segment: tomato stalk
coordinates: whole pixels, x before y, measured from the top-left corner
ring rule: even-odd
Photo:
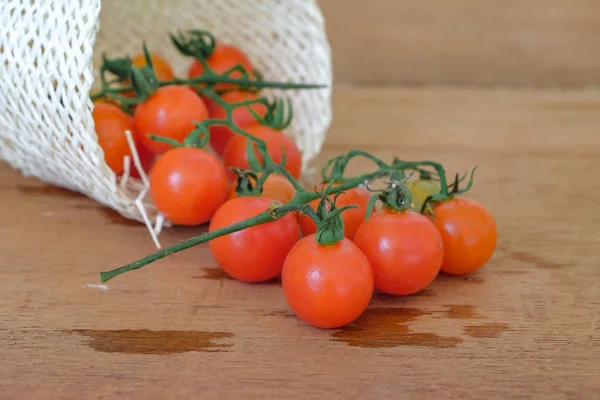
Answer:
[[[298,183],[299,190],[295,196],[289,203],[269,209],[254,217],[238,223],[207,233],[202,234],[183,241],[179,243],[160,250],[139,260],[116,269],[109,271],[100,273],[101,282],[105,282],[123,273],[139,269],[151,263],[178,252],[209,241],[213,239],[255,226],[273,221],[291,212],[302,210],[307,203],[318,198],[323,197],[319,193],[305,191]],[[329,194],[333,194],[356,187],[363,183],[380,177],[390,173],[388,170],[378,170],[376,171],[346,180],[343,184],[330,188]],[[291,180],[295,181],[294,177],[288,176]]]

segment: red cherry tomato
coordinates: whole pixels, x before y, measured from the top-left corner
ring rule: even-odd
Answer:
[[[295,195],[296,191],[291,182],[282,175],[274,174],[270,174],[266,179],[263,185],[263,191],[260,197],[267,197],[278,201],[284,204],[290,201]],[[237,183],[235,181],[230,188],[228,196],[229,199],[237,197],[236,188]],[[258,176],[260,179],[260,172]],[[255,183],[253,179],[251,181]]]
[[[248,57],[245,53],[235,46],[218,43],[215,48],[212,54],[208,59],[207,62],[209,66],[215,73],[222,74],[239,64],[245,67],[246,71],[250,73],[254,71],[254,69]],[[203,65],[196,59],[191,65],[188,72],[188,77],[191,78],[201,75],[204,71]],[[217,84],[214,88],[218,90],[228,88],[234,86],[227,84]],[[228,76],[232,78],[237,78],[241,77],[241,72],[234,72]]]
[[[219,266],[229,275],[236,279],[246,282],[263,282],[274,278],[280,274],[286,257],[289,251],[299,239],[299,231],[296,221],[290,213],[277,220],[245,229],[211,240],[209,244],[212,253]],[[219,208],[213,217],[209,228],[210,232],[253,217],[268,209],[276,200],[267,198],[243,196],[235,198],[228,201]]]
[[[345,239],[333,245],[323,246],[316,242],[314,235],[310,235],[300,240],[290,251],[285,261],[282,273],[282,285],[286,299],[290,307],[297,316],[311,325],[322,328],[334,328],[343,326],[352,322],[360,316],[367,307],[372,296],[373,288],[373,275],[371,267],[367,258],[357,246],[349,240]]]
[[[296,178],[300,178],[302,165],[301,154],[293,139],[274,129],[260,125],[253,125],[243,129],[248,133],[259,139],[263,140],[266,144],[268,153],[276,164],[280,164],[283,159],[284,151],[286,155],[286,161],[285,168],[290,174]],[[225,149],[223,156],[224,163],[226,167],[235,167],[247,170],[249,169],[247,150],[247,138],[241,135],[236,135],[230,139]],[[263,159],[257,149],[255,151],[258,160],[262,165]],[[235,175],[232,171],[229,178],[233,179]]]
[[[216,157],[204,150],[195,148],[181,147],[170,150],[158,159],[153,168],[150,175],[150,193],[157,208],[173,223],[183,225],[198,225],[208,222],[219,207],[224,203],[227,193],[227,178],[225,169],[221,163]]]
[[[173,85],[161,87],[145,101],[137,105],[134,115],[134,119],[139,141],[148,149],[156,154],[161,154],[172,148],[169,144],[159,142],[151,139],[146,135],[151,134],[170,138],[182,142],[185,138],[195,127],[193,121],[200,122],[208,117],[208,111],[199,96],[191,89],[184,86]]]
[[[94,121],[99,144],[103,150],[105,161],[110,168],[118,175],[122,174],[124,169],[124,156],[131,156],[131,152],[125,131],[129,129],[135,139],[135,129],[129,115],[124,112],[116,106],[111,104],[96,102],[92,114]]]
[[[386,208],[373,215],[359,227],[354,238],[354,242],[366,255],[373,269],[374,281],[375,288],[381,292],[394,295],[407,295],[415,293],[423,289],[431,283],[439,273],[444,254],[441,236],[437,228],[430,219],[414,211],[396,212]]]
[[[221,125],[212,125],[210,128],[210,142],[213,149],[218,155],[223,156],[225,148],[228,142],[235,134],[227,126]],[[233,121],[238,127],[243,129],[258,123],[247,107],[238,107],[233,110],[232,115]],[[247,92],[228,92],[222,95],[222,99],[228,103],[235,103],[255,99],[259,96],[255,94]],[[218,119],[226,119],[226,113],[225,109],[217,105],[210,114],[211,118]],[[266,112],[266,107],[262,104],[254,104],[250,107],[259,115],[264,116]]]
[[[493,217],[486,208],[474,200],[465,198],[454,198],[447,201],[435,204],[433,208],[435,216],[435,223],[441,233],[444,245],[444,258],[441,270],[446,273],[456,275],[468,274],[482,267],[490,258],[495,250],[497,239],[497,227]]]
[[[150,151],[143,146],[137,144],[136,148],[141,165],[143,169],[144,173],[148,174],[151,169],[156,157],[155,154]],[[132,157],[130,168],[130,176],[136,178],[140,178],[141,176],[137,168],[134,164]]]
[[[352,240],[358,228],[364,221],[370,197],[369,191],[363,187],[357,187],[346,191],[337,198],[336,205],[339,208],[349,205],[355,205],[359,207],[355,209],[348,209],[341,214],[344,221],[344,229],[345,237]],[[313,220],[304,214],[298,213],[297,218],[299,224],[303,235],[306,236],[316,232],[316,226]],[[308,203],[316,212],[320,199],[317,199]],[[328,184],[322,184],[317,186],[317,190],[322,190],[326,188]],[[335,195],[328,196],[333,199]]]

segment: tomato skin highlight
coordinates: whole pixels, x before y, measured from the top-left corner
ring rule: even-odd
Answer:
[[[263,185],[263,191],[260,197],[267,197],[278,201],[284,204],[290,201],[296,195],[296,190],[290,181],[282,175],[274,174],[270,174],[265,181]],[[239,197],[236,191],[237,182],[234,182],[231,186],[228,195],[228,199]],[[260,172],[256,175],[260,178]],[[250,180],[255,183],[254,179]]]
[[[236,135],[229,127],[222,125],[213,125],[209,128],[210,134],[210,143],[212,148],[218,155],[222,157],[226,146],[230,139]],[[240,128],[244,129],[249,126],[256,124],[256,120],[247,107],[236,107],[232,113],[232,118],[235,124]],[[227,92],[220,97],[228,103],[233,103],[257,99],[258,95],[248,92]],[[210,113],[210,117],[216,119],[226,119],[226,110],[215,103]],[[266,107],[262,104],[253,104],[250,108],[263,117],[266,113]]]
[[[368,306],[373,292],[373,274],[368,259],[356,245],[347,239],[329,246],[321,246],[316,241],[313,234],[300,240],[290,251],[285,261],[282,273],[282,285],[288,305],[299,318],[311,325],[321,328],[336,328],[349,324],[358,318]]]
[[[212,253],[218,265],[230,276],[244,282],[253,283],[271,280],[280,274],[286,257],[289,251],[299,239],[299,229],[293,215],[288,214],[277,220],[252,227],[211,240],[209,244]],[[222,205],[214,215],[209,227],[209,232],[222,228],[255,216],[268,209],[276,200],[264,197],[245,196],[233,198]]]
[[[105,161],[114,173],[118,175],[122,174],[124,169],[124,156],[131,156],[131,152],[125,131],[129,130],[134,138],[136,133],[134,125],[129,115],[116,106],[111,104],[97,102],[94,106],[92,114],[94,121],[99,145],[103,149]]]
[[[432,207],[435,215],[435,223],[441,233],[444,245],[444,258],[441,270],[446,273],[454,275],[462,275],[470,273],[482,267],[491,257],[495,249],[497,241],[497,227],[494,218],[484,206],[471,199],[457,197],[436,204]]]
[[[286,155],[286,161],[285,168],[294,178],[298,179],[301,175],[302,163],[302,156],[293,139],[281,132],[265,126],[256,124],[245,128],[246,132],[266,142],[267,152],[276,164],[280,164],[283,159],[284,151]],[[228,143],[224,151],[223,160],[226,167],[235,167],[246,170],[250,169],[248,160],[247,149],[247,138],[241,135],[235,135]],[[263,162],[263,156],[256,150],[254,151],[261,165]],[[235,178],[235,174],[231,171],[230,176],[231,180]]]
[[[355,188],[347,190],[337,198],[336,205],[339,208],[348,205],[355,205],[359,207],[355,209],[348,209],[342,213],[342,218],[344,222],[344,233],[346,238],[352,240],[359,227],[364,221],[370,197],[370,192],[365,188],[360,186]],[[303,236],[307,236],[316,232],[316,225],[310,217],[298,212],[297,217]],[[316,199],[308,203],[316,212],[320,199]],[[328,184],[322,184],[317,186],[318,191],[324,190]],[[328,196],[333,199],[335,195]]]
[[[434,223],[426,217],[414,211],[396,212],[386,208],[373,215],[359,227],[354,238],[354,242],[366,255],[373,269],[375,289],[383,293],[394,295],[408,295],[413,294],[425,288],[435,279],[441,268],[444,253],[441,235]]]
[[[182,142],[185,138],[195,127],[194,122],[200,122],[208,117],[208,112],[202,100],[191,88],[183,86],[172,85],[159,88],[145,101],[137,105],[134,114],[134,119],[139,142],[156,155],[164,153],[173,148],[169,144],[156,141],[146,135],[151,134],[170,138]]]
[[[227,181],[226,172],[220,161],[213,155],[202,149],[186,147],[171,149],[157,160],[150,174],[150,192],[153,200],[158,209],[173,223],[181,225],[198,225],[208,222],[216,211],[225,202],[227,190]]]

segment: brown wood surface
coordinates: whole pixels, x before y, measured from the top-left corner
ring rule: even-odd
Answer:
[[[98,272],[122,265],[154,250],[144,227],[128,221],[84,197],[24,177],[2,165],[0,171],[0,399],[47,398],[142,398],[333,398],[356,399],[391,398],[423,399],[462,398],[576,399],[597,397],[600,392],[600,288],[600,241],[598,212],[600,157],[598,136],[600,92],[498,91],[451,89],[339,89],[334,92],[335,121],[320,161],[351,147],[362,147],[382,157],[433,158],[446,163],[448,170],[465,170],[479,164],[473,197],[486,204],[498,219],[499,246],[488,266],[468,277],[441,276],[421,294],[400,299],[375,295],[369,310],[354,325],[338,330],[314,330],[291,315],[278,283],[250,285],[227,279],[217,268],[205,245],[192,249],[98,287]],[[168,229],[160,238],[170,245],[203,229]],[[361,162],[352,167],[354,172],[365,172],[370,166]]]
[[[600,81],[600,3],[596,0],[442,0],[320,0],[333,50],[336,82],[381,82],[506,85],[598,85]]]

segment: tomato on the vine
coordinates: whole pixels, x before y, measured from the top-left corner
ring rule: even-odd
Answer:
[[[208,117],[208,112],[203,102],[196,92],[186,86],[168,85],[159,88],[145,101],[137,105],[134,114],[134,119],[139,141],[148,149],[156,154],[161,154],[172,148],[169,144],[156,141],[146,135],[152,134],[173,139],[180,142],[195,128],[194,122],[200,122]]]
[[[284,204],[290,201],[295,195],[296,191],[292,183],[288,179],[281,175],[277,174],[270,174],[266,179],[263,185],[263,190],[261,197],[271,198]],[[238,196],[236,189],[236,182],[234,182],[229,191],[228,198],[230,199]],[[254,179],[251,179],[252,184],[256,183]],[[260,172],[256,175],[260,178]]]
[[[497,240],[497,228],[494,218],[486,208],[477,202],[471,199],[455,197],[449,200],[434,204],[433,209],[435,217],[434,221],[442,236],[444,247],[444,258],[441,270],[446,273],[454,275],[468,274],[482,267],[491,257],[495,249]]]
[[[352,322],[360,316],[369,304],[373,291],[373,274],[371,266],[367,258],[357,246],[346,238],[332,245],[320,245],[312,234],[300,240],[290,251],[284,263],[282,274],[282,285],[286,299],[290,307],[297,316],[311,325],[322,328],[334,328],[343,326]]]
[[[248,228],[213,239],[209,243],[211,251],[217,263],[226,273],[234,278],[244,282],[263,282],[274,278],[280,274],[286,257],[289,251],[299,239],[299,231],[296,221],[290,213],[277,220]],[[220,207],[214,215],[209,226],[209,232],[220,229],[253,217],[268,209],[276,200],[264,197],[244,196],[230,199]]]
[[[110,168],[118,175],[122,174],[124,169],[124,156],[131,156],[131,150],[125,133],[126,129],[130,131],[135,139],[135,130],[133,122],[129,115],[116,106],[111,104],[96,102],[92,114],[94,121],[99,145],[103,149],[105,161]]]
[[[412,196],[412,203],[411,208],[415,211],[420,212],[426,199],[431,195],[436,194],[440,192],[440,188],[439,183],[431,179],[419,179],[407,182],[406,185],[411,192]]]
[[[210,129],[210,143],[212,148],[218,155],[223,156],[225,148],[228,142],[235,134],[228,126],[222,125],[211,125]],[[255,118],[247,107],[237,107],[232,112],[232,117],[234,124],[243,129],[257,123]],[[250,92],[234,91],[225,93],[221,97],[226,103],[236,103],[250,100],[254,100],[259,97],[255,94]],[[210,117],[214,119],[225,119],[227,115],[225,109],[215,104],[210,113]],[[265,104],[255,103],[250,107],[259,115],[264,117],[267,110]]]
[[[168,151],[157,160],[150,174],[150,190],[151,196],[157,208],[173,223],[183,225],[197,225],[208,222],[216,211],[226,200],[227,190],[227,175],[222,163],[213,155],[204,150],[190,147],[179,147]]]
[[[248,133],[259,139],[263,140],[266,144],[267,152],[275,163],[280,165],[283,160],[284,154],[286,158],[285,169],[295,178],[299,178],[301,174],[302,162],[302,155],[293,139],[281,132],[265,126],[256,124],[243,129]],[[247,137],[240,135],[236,135],[230,139],[224,151],[223,160],[226,167],[236,167],[245,170],[250,169],[247,151]],[[254,144],[255,153],[260,163],[263,164],[263,158]],[[234,179],[235,175],[232,171],[230,177]]]
[[[398,212],[385,208],[373,215],[359,227],[354,238],[354,242],[365,254],[369,260],[373,269],[374,281],[375,288],[381,292],[394,295],[408,295],[413,294],[423,289],[431,283],[439,273],[444,254],[442,238],[435,224],[429,219],[421,214],[411,211]]]
[[[217,43],[212,54],[207,60],[207,64],[215,73],[222,74],[226,72],[238,64],[243,66],[249,74],[254,71],[252,64],[245,52],[234,46],[221,43]],[[203,74],[204,68],[201,62],[195,59],[188,71],[188,77],[192,78]],[[230,74],[229,77],[234,78],[238,78],[241,76],[241,72],[237,71]],[[227,88],[232,85],[222,84],[217,84],[214,88],[219,89]]]
[[[350,205],[354,205],[359,208],[348,209],[342,213],[342,218],[344,222],[344,229],[345,237],[352,240],[358,228],[363,222],[365,218],[370,198],[370,192],[364,187],[359,186],[355,188],[344,191],[344,193],[338,196],[336,203],[337,207],[342,207]],[[316,232],[317,228],[311,217],[298,212],[297,217],[303,235],[307,236]],[[317,199],[308,203],[315,211],[321,199]],[[317,190],[324,190],[328,184],[321,184],[317,186]],[[330,195],[329,198],[333,199],[336,195]],[[327,210],[329,209],[329,205],[327,205]]]

